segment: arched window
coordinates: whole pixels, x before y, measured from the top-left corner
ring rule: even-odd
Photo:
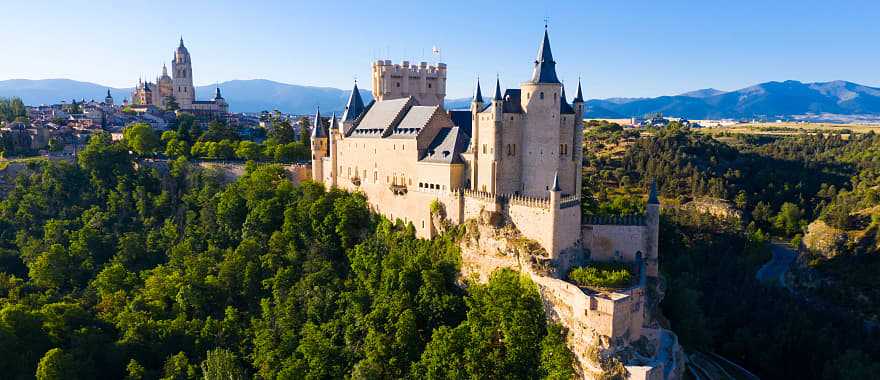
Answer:
[[[545,96],[544,97],[544,92],[540,92],[539,97],[542,101],[543,100]]]

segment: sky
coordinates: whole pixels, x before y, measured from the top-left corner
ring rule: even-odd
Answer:
[[[846,80],[880,88],[880,0],[710,0],[528,1],[300,1],[164,1],[88,1],[0,0],[0,10],[7,15],[0,24],[0,80],[66,78],[116,87],[134,87],[139,77],[155,78],[164,62],[169,64],[181,35],[192,56],[196,86],[236,79],[264,79],[303,85],[349,88],[355,78],[369,79],[371,61],[378,58],[434,62],[441,58],[449,66],[447,92],[449,99],[470,96],[477,76],[487,88],[498,75],[504,87],[515,87],[529,79],[546,19],[559,77],[573,86],[580,76],[587,98],[669,96],[703,88],[733,90],[767,81],[799,80],[804,82]],[[431,55],[434,46],[440,49],[441,57]]]

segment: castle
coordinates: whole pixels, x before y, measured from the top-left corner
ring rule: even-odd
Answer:
[[[228,113],[228,104],[222,96],[218,87],[212,100],[204,101],[195,100],[195,88],[193,84],[193,74],[191,57],[181,37],[179,46],[175,51],[172,63],[172,76],[168,75],[167,67],[163,65],[161,76],[156,77],[156,83],[146,82],[140,79],[137,86],[132,93],[132,106],[145,108],[152,106],[162,110],[169,111],[179,110],[210,118],[220,118]]]
[[[583,347],[605,338],[619,348],[645,337],[668,342],[666,330],[647,325],[646,289],[657,282],[659,202],[653,185],[644,215],[581,219],[581,180],[584,101],[580,82],[571,104],[558,77],[546,27],[531,77],[516,89],[502,89],[500,79],[496,79],[492,97],[485,100],[478,78],[470,110],[444,110],[448,66],[383,60],[372,63],[372,93],[375,101],[365,106],[356,82],[340,119],[334,114],[326,126],[318,111],[312,133],[312,179],[333,187],[365,193],[371,208],[391,219],[399,219],[411,223],[420,237],[431,238],[444,229],[435,214],[441,208],[444,220],[458,225],[470,220],[501,220],[547,251],[543,260],[552,268],[550,276],[531,272],[550,308],[548,312],[570,329],[579,349],[574,352],[585,363]],[[562,280],[570,268],[590,261],[612,261],[632,263],[639,284],[616,291],[582,289]],[[676,364],[646,361],[626,367],[635,378],[675,378]]]

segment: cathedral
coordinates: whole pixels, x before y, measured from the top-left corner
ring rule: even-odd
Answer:
[[[181,37],[179,46],[175,51],[172,63],[172,73],[169,77],[167,66],[163,65],[161,76],[157,77],[155,83],[145,82],[141,79],[132,93],[132,105],[146,107],[153,106],[159,109],[167,111],[179,110],[204,117],[217,118],[224,116],[228,113],[228,104],[221,95],[219,87],[217,88],[213,99],[206,101],[195,100],[195,89],[193,82],[191,57]]]

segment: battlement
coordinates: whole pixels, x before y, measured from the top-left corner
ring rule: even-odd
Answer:
[[[646,225],[646,219],[644,215],[616,215],[614,216],[591,216],[585,217],[582,223],[585,225],[611,225],[634,226],[642,226]]]
[[[372,94],[377,101],[389,100],[401,98],[414,97],[419,105],[428,106],[442,105],[446,94],[447,66],[443,63],[439,63],[435,66],[422,61],[418,65],[412,64],[408,61],[403,61],[399,64],[393,63],[389,60],[377,60],[372,65]]]

